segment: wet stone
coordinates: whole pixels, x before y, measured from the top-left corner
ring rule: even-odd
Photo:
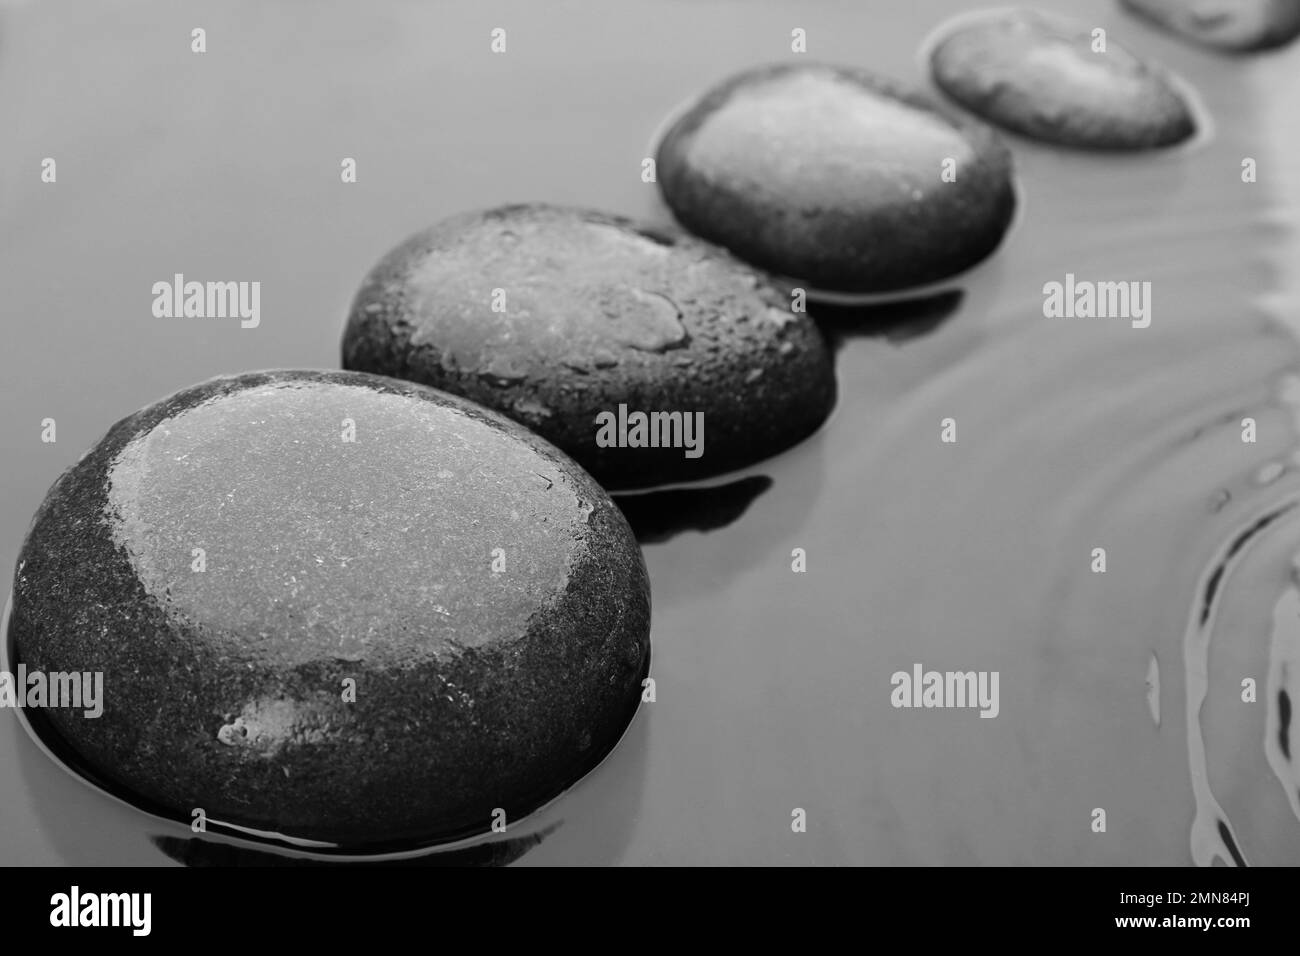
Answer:
[[[1132,12],[1169,31],[1211,48],[1234,52],[1249,52],[1272,49],[1289,44],[1300,34],[1300,3],[1295,0],[1195,0],[1121,0],[1123,6]]]
[[[657,177],[664,199],[678,220],[695,234],[722,245],[749,262],[822,291],[861,293],[887,291],[943,280],[976,264],[994,251],[1010,223],[1015,204],[1010,153],[985,126],[944,111],[927,97],[861,69],[816,64],[765,66],[736,75],[707,92],[669,127],[657,149]]]
[[[936,45],[930,58],[935,83],[951,98],[984,119],[1029,138],[1072,148],[1107,150],[1138,150],[1168,146],[1184,141],[1195,133],[1195,122],[1189,106],[1162,70],[1132,55],[1111,37],[1105,38],[1103,51],[1091,25],[1060,16],[1029,10],[1012,10],[982,16],[958,26]]]
[[[187,822],[199,807],[209,820],[348,847],[393,847],[487,832],[499,807],[511,822],[572,785],[614,746],[637,709],[649,657],[649,589],[640,552],[619,509],[578,466],[513,422],[430,388],[357,373],[283,371],[217,379],[182,391],[121,421],[50,489],[23,544],[15,577],[10,632],[16,656],[31,672],[103,672],[103,714],[95,720],[65,708],[44,711],[57,738],[91,771],[149,805]]]
[[[457,216],[412,237],[389,253],[369,274],[356,296],[341,346],[344,367],[422,382],[465,397],[513,417],[572,456],[606,487],[623,488],[702,478],[739,468],[788,448],[818,428],[834,403],[834,381],[830,353],[817,327],[795,305],[793,293],[716,248],[688,237],[664,235],[617,216],[586,210],[544,205],[517,205]]]

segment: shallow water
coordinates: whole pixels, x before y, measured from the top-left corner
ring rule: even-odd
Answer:
[[[1300,548],[1297,397],[1295,197],[1279,192],[1300,142],[1298,48],[1252,59],[1219,57],[1164,36],[1105,2],[1053,3],[1175,70],[1198,92],[1215,128],[1191,147],[1140,157],[1080,156],[1013,140],[1025,206],[1000,252],[960,281],[961,296],[835,316],[839,402],[830,422],[803,446],[744,472],[772,480],[722,529],[692,514],[680,534],[653,533],[645,548],[654,591],[653,672],[658,690],[614,753],[566,796],[511,830],[520,863],[1139,863],[1300,863],[1296,766],[1279,746],[1279,689],[1300,700],[1300,602],[1291,561]],[[666,213],[639,174],[647,137],[668,112],[727,72],[788,55],[791,28],[808,30],[810,55],[924,81],[916,51],[942,21],[976,5],[945,1],[804,4],[693,2],[428,4],[240,3],[198,6],[147,1],[115,4],[0,4],[0,284],[5,290],[0,567],[12,568],[25,528],[49,484],[116,420],[168,392],[216,374],[276,366],[337,367],[339,333],[354,288],[395,241],[446,214],[512,200],[572,202],[662,221]],[[176,825],[106,799],[45,757],[9,710],[0,712],[0,861],[18,864],[227,860]],[[173,275],[262,281],[262,321],[153,319],[150,286]],[[890,675],[920,662],[926,669],[1000,672],[1000,713],[892,708]],[[1065,278],[1152,281],[1153,323],[1043,317],[1042,285]],[[339,184],[341,157],[358,158],[359,183]],[[39,183],[41,157],[57,157],[58,185]],[[491,27],[508,29],[507,55],[488,53]],[[189,53],[189,30],[207,28],[209,53]],[[1259,160],[1259,183],[1240,182],[1242,157]],[[957,443],[939,442],[941,418],[957,419]],[[57,444],[39,442],[44,417],[58,420]],[[807,550],[807,574],[791,573],[791,549]],[[1241,442],[1242,418],[1257,419],[1258,442]],[[807,810],[807,833],[791,832],[792,809]],[[1090,571],[1095,547],[1107,549],[1107,573]],[[1242,679],[1258,682],[1258,702],[1241,701]],[[1107,832],[1090,831],[1096,807],[1107,810]]]

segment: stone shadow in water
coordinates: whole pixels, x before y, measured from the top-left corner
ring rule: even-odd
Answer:
[[[541,831],[521,836],[454,850],[433,851],[419,856],[388,860],[371,860],[342,858],[332,859],[311,858],[267,851],[200,838],[188,838],[160,835],[150,837],[151,842],[169,858],[191,867],[270,866],[299,867],[480,867],[503,866],[512,863],[537,846],[561,825],[556,823]]]
[[[931,334],[955,314],[962,302],[965,294],[960,288],[915,298],[883,303],[849,305],[809,301],[808,313],[822,330],[833,350],[838,351],[849,337],[878,337],[896,344]]]
[[[639,543],[644,544],[664,542],[685,531],[709,532],[727,526],[742,516],[756,498],[773,486],[772,478],[762,475],[753,475],[725,484],[700,488],[678,488],[634,494],[620,494],[612,496],[627,519]]]

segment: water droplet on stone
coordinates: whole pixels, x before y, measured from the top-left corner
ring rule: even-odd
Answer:
[[[767,319],[782,327],[794,321],[794,315],[790,311],[773,307],[769,307],[764,314]]]
[[[495,354],[480,373],[480,377],[494,385],[500,387],[516,384],[525,380],[527,376],[521,360],[517,357],[507,354]]]
[[[513,403],[513,408],[516,413],[526,418],[538,420],[551,417],[553,413],[549,407],[533,399],[520,399]]]
[[[682,312],[672,300],[661,294],[632,287],[625,291],[630,300],[620,303],[621,307],[611,308],[607,313],[613,325],[613,337],[621,343],[643,351],[662,352],[685,343],[688,334],[680,321]]]

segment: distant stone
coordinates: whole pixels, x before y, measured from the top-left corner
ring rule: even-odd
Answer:
[[[23,545],[15,577],[10,628],[18,657],[30,671],[104,673],[103,716],[63,708],[43,711],[64,744],[98,775],[187,822],[198,808],[208,820],[346,846],[397,846],[487,832],[499,807],[512,822],[572,785],[613,747],[638,707],[649,654],[649,590],[641,554],[618,508],[575,463],[512,422],[429,388],[356,373],[283,371],[241,375],[196,385],[122,420],[51,488]]]
[[[1164,72],[1132,55],[1111,37],[1105,38],[1104,52],[1097,50],[1092,26],[1059,16],[1030,10],[1015,10],[987,15],[959,26],[936,46],[930,60],[936,84],[957,102],[991,122],[1025,136],[1061,146],[1103,150],[1137,150],[1174,145],[1193,136],[1196,127],[1190,108]]]
[[[1300,0],[1122,0],[1123,5],[1133,12],[1170,31],[1215,49],[1237,52],[1247,52],[1270,49],[1286,45],[1300,35]]]
[[[697,235],[724,246],[751,263],[825,291],[859,293],[886,291],[938,281],[973,266],[994,251],[1009,225],[1015,204],[1010,153],[985,126],[943,113],[930,99],[864,70],[819,64],[765,66],[733,76],[708,92],[668,129],[657,149],[657,178],[665,201],[679,221]]]
[[[721,474],[782,451],[814,431],[826,418],[834,402],[833,368],[827,344],[788,286],[782,287],[722,251],[688,237],[667,235],[601,212],[544,205],[518,205],[454,217],[401,243],[373,269],[356,295],[341,347],[344,367],[413,380],[459,394],[513,417],[569,454],[609,489],[645,486]]]

